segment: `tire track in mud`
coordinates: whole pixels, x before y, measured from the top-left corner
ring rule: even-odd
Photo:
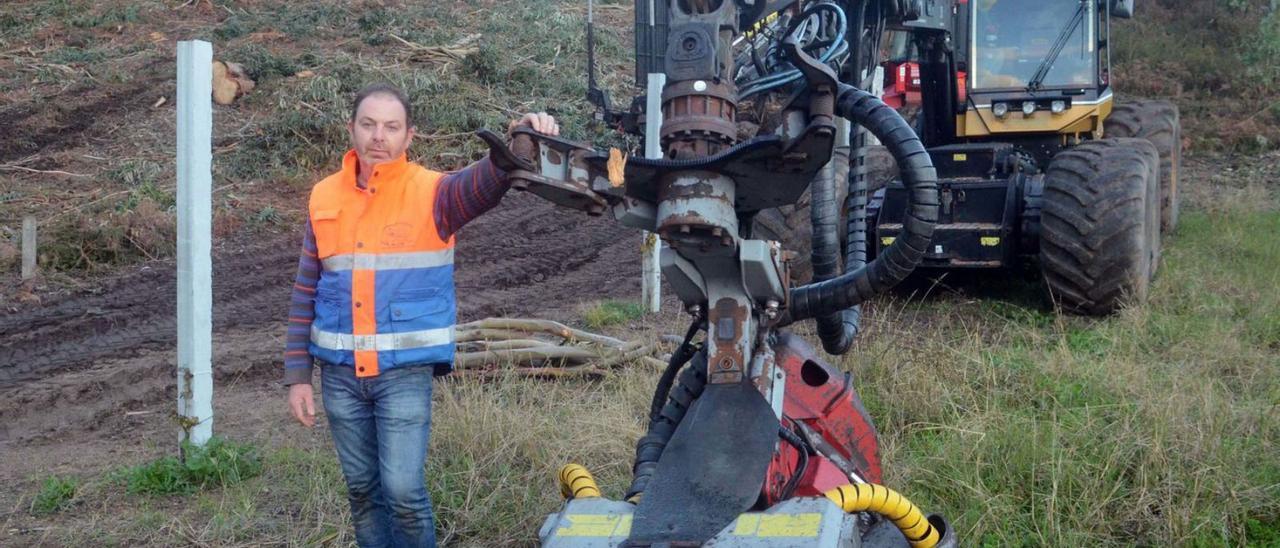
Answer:
[[[504,206],[462,231],[458,241],[458,291],[463,318],[508,314],[538,315],[564,310],[581,301],[639,295],[640,232],[616,225],[610,218],[592,218],[580,212],[554,207],[531,195],[513,193],[504,202]]]
[[[84,365],[106,358],[125,358],[145,351],[173,347],[176,343],[176,281],[173,262],[164,262],[115,278],[108,287],[93,294],[72,296],[56,304],[0,320],[0,387],[68,368]],[[214,330],[220,330],[235,325],[256,325],[280,318],[287,310],[288,293],[297,258],[296,247],[288,242],[295,238],[283,238],[268,245],[220,256],[214,262]]]
[[[174,398],[176,282],[173,262],[160,262],[110,278],[92,290],[73,294],[32,309],[0,317],[0,426],[0,438],[39,438],[61,430],[107,428],[122,409]],[[463,229],[458,236],[457,271],[460,322],[502,314],[563,317],[580,302],[603,298],[636,298],[639,293],[639,232],[616,225],[613,221],[555,207],[531,195],[513,192],[495,209]],[[288,235],[219,254],[214,261],[214,367],[218,379],[232,375],[272,383],[278,378],[289,296],[297,263],[298,236]]]

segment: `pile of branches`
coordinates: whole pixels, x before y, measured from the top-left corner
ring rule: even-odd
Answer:
[[[428,64],[447,65],[460,61],[479,50],[478,44],[481,34],[472,34],[466,35],[449,45],[442,45],[429,46],[410,41],[394,34],[389,35],[404,45],[406,49],[401,56],[409,60]]]
[[[656,349],[655,344],[641,341],[626,341],[573,328],[554,321],[534,319],[489,318],[459,325],[456,329],[457,353],[454,367],[462,376],[499,377],[510,374],[531,378],[559,379],[570,378],[603,379],[616,367],[636,363],[661,370],[666,364],[652,356]]]

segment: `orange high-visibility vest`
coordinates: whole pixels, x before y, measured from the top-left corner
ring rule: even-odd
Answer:
[[[322,267],[316,293],[310,345],[311,356],[330,363],[353,366],[357,377],[371,377],[386,369],[410,365],[432,364],[447,371],[453,363],[456,304],[453,276],[453,238],[441,240],[434,219],[435,195],[442,175],[407,161],[405,157],[375,166],[364,189],[356,184],[357,155],[353,149],[345,155],[342,170],[315,184],[310,197],[309,214]]]

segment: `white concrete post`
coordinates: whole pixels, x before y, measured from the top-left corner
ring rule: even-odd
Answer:
[[[177,247],[178,413],[182,428],[180,439],[201,447],[211,438],[213,420],[211,359],[212,309],[211,286],[211,218],[212,48],[210,42],[198,41],[179,41],[177,52],[177,212],[178,236]]]
[[[22,239],[21,244],[22,248],[21,279],[25,281],[35,276],[37,264],[37,222],[34,216],[27,216],[23,218],[22,233]]]
[[[665,73],[648,73],[647,78],[647,92],[645,138],[645,156],[650,159],[663,158],[663,153],[660,140],[663,117],[661,109],[662,93],[666,79]],[[660,260],[661,242],[655,233],[645,232],[642,247],[642,278],[643,300],[648,311],[655,314],[660,311],[661,295]]]

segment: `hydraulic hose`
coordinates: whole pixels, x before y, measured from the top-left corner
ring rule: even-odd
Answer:
[[[901,235],[873,261],[834,278],[790,290],[789,306],[780,323],[784,325],[805,319],[829,315],[853,307],[901,282],[919,264],[931,239],[938,215],[939,201],[936,171],[923,144],[907,122],[897,112],[869,93],[841,83],[835,113],[866,128],[885,145],[900,167],[902,179],[908,195],[908,204]]]
[[[884,516],[894,523],[908,540],[913,548],[934,548],[943,537],[917,506],[894,490],[875,484],[847,484],[826,492],[825,496],[837,504],[846,513],[870,511]]]
[[[833,154],[835,178],[832,182],[838,184],[847,178],[848,191],[845,201],[847,217],[843,272],[854,272],[866,264],[866,215],[868,182],[865,163],[866,151],[866,129],[856,126],[851,149],[838,145]],[[839,243],[833,225],[840,214],[835,205],[834,187],[830,193],[831,201],[819,201],[819,189],[815,185],[812,198],[813,234],[813,258],[814,280],[820,282],[841,275],[841,270],[831,268],[819,258],[819,253],[829,254],[832,259],[839,259],[835,252]],[[842,311],[816,318],[817,332],[826,352],[833,355],[841,355],[848,352],[860,332],[861,306],[855,305]],[[830,219],[830,223],[819,223],[820,212],[824,219]],[[823,197],[828,191],[822,189]]]
[[[817,55],[819,62],[826,63],[848,51],[848,45],[845,40],[848,24],[844,10],[838,4],[827,2],[819,2],[806,8],[800,16],[796,17],[782,34],[783,38],[798,31],[807,33],[810,23],[816,27],[814,39],[823,32],[821,12],[827,11],[834,15],[836,23],[831,43],[822,53]],[[738,82],[740,90],[738,99],[745,99],[751,96],[784,86],[803,78],[801,71],[796,68],[789,68],[770,75],[761,74],[754,80]]]
[[[821,170],[811,185],[811,215],[812,233],[811,260],[814,281],[819,282],[835,278],[841,274],[841,258],[838,228],[840,213],[838,205],[837,184],[843,184],[849,172],[849,148],[844,145],[837,145],[828,164]],[[858,306],[848,309],[816,317],[816,330],[826,352],[833,355],[843,354],[851,347],[853,338],[856,334]],[[851,333],[846,326],[846,316],[853,315],[853,329]]]
[[[670,396],[656,419],[651,420],[648,432],[637,441],[635,461],[633,467],[633,480],[624,497],[628,502],[637,503],[657,467],[658,461],[674,433],[690,406],[703,392],[706,382],[706,352],[698,352],[693,358],[690,365],[680,371],[678,383],[671,391]]]
[[[571,463],[563,466],[558,473],[561,493],[565,499],[584,498],[598,498],[602,496],[596,481],[590,472],[584,467],[577,464]]]
[[[658,417],[669,396],[670,390],[678,372],[696,353],[699,347],[692,344],[692,339],[700,329],[705,319],[700,315],[691,322],[680,345],[672,354],[667,365],[662,374],[656,387],[651,403],[649,417],[651,423]]]

